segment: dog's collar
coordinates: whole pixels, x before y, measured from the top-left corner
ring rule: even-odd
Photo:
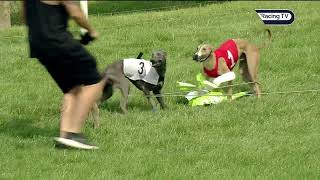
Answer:
[[[207,57],[204,59],[200,59],[199,62],[203,62],[207,60],[210,56],[212,54],[213,50],[211,50]]]

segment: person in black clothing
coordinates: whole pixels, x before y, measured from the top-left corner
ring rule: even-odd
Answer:
[[[52,1],[30,0],[24,0],[25,20],[28,27],[28,33],[31,58],[37,58],[46,69],[62,91],[64,95],[61,111],[60,132],[60,137],[55,138],[57,147],[70,147],[82,149],[97,149],[98,147],[87,142],[85,137],[81,134],[81,130],[87,117],[89,112],[101,93],[105,83],[100,76],[96,66],[96,60],[78,41],[74,39],[71,33],[67,31],[69,17],[71,17],[78,25],[87,30],[90,38],[97,39],[98,33],[91,27],[86,18],[78,3],[73,1]]]

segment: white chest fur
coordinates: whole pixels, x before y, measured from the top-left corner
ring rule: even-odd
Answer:
[[[143,59],[138,59],[131,58],[127,59],[124,59],[123,62],[123,71],[125,76],[130,79],[135,81],[137,80],[141,80],[151,84],[156,85],[158,84],[159,76],[154,67],[152,67],[152,63]]]

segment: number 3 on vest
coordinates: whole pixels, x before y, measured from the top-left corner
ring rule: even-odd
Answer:
[[[144,71],[144,64],[145,63],[141,62],[138,64],[141,66],[139,70],[138,71],[139,74],[142,75]]]

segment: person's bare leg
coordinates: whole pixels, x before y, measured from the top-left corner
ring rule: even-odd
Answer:
[[[64,106],[61,119],[60,133],[60,137],[64,137],[65,136],[65,132],[80,133],[84,123],[87,117],[89,112],[94,104],[98,99],[102,93],[102,90],[105,83],[106,82],[102,81],[96,84],[86,86],[82,86],[78,89],[74,91],[72,90],[68,93],[64,95]]]
[[[66,136],[66,132],[70,132],[69,130],[72,128],[73,124],[73,117],[72,117],[74,113],[76,108],[78,95],[82,87],[78,86],[74,88],[67,93],[64,94],[61,107],[61,112],[60,131],[60,137],[64,137]]]
[[[81,130],[88,115],[93,106],[101,95],[102,95],[103,85],[104,87],[104,82],[100,82],[98,83],[93,85],[83,86],[82,87],[80,94],[78,95],[77,104],[73,117],[73,121],[74,123],[71,129],[70,128],[71,132],[75,132],[77,133],[81,132]]]

